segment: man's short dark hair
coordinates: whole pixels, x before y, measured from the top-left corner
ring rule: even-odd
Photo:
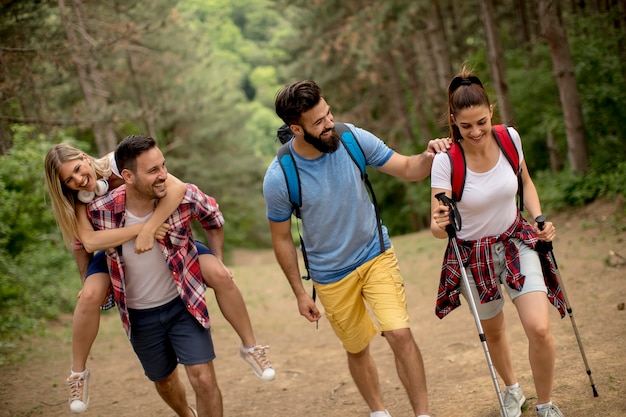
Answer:
[[[123,169],[127,169],[136,174],[136,158],[141,154],[157,146],[154,139],[148,136],[142,135],[130,135],[123,139],[116,148],[114,155],[116,164],[120,173]]]
[[[320,101],[322,97],[322,90],[313,80],[303,80],[286,85],[278,92],[275,102],[275,109],[276,113],[283,121],[286,125],[298,124],[302,114],[316,106]]]

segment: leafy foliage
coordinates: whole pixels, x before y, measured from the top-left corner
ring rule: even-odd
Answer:
[[[0,17],[2,68],[0,75],[0,264],[0,334],[36,327],[40,319],[70,309],[79,281],[70,254],[66,252],[44,196],[42,160],[51,142],[72,141],[91,154],[103,153],[93,136],[96,123],[110,125],[119,138],[136,133],[153,133],[166,155],[170,172],[216,197],[226,217],[226,248],[270,246],[262,194],[262,177],[278,146],[275,137],[279,122],[273,107],[276,92],[284,82],[311,77],[321,85],[336,117],[374,132],[397,151],[407,154],[422,152],[428,139],[447,133],[446,84],[463,63],[470,63],[494,98],[486,40],[474,3],[445,0],[437,2],[303,0],[140,0],[133,2],[81,2],[86,27],[79,49],[68,40],[56,0],[25,0],[6,4]],[[596,198],[624,195],[626,135],[621,122],[626,120],[626,33],[615,6],[604,12],[582,10],[584,1],[565,4],[564,17],[581,97],[591,169],[582,178],[569,174],[566,163],[562,172],[551,172],[547,138],[552,136],[560,159],[567,161],[567,137],[549,50],[534,24],[526,37],[517,7],[525,3],[505,0],[496,3],[502,41],[510,96],[515,113],[515,124],[522,136],[526,160],[547,210],[560,210],[568,206],[584,204]],[[384,221],[392,236],[428,226],[430,207],[429,180],[413,185],[376,172],[370,172]],[[91,72],[101,75],[102,83],[89,86],[104,106],[91,112],[74,63],[86,59]],[[62,126],[65,137],[55,133]]]
[[[43,163],[48,146],[32,129],[18,128],[14,131],[14,143],[8,154],[0,157],[0,242],[0,315],[0,337],[7,338],[35,328],[45,319],[53,318],[61,312],[71,311],[80,280],[73,259],[65,247],[46,199]]]
[[[544,210],[553,211],[563,210],[568,207],[576,207],[584,205],[601,198],[613,199],[618,198],[626,198],[626,188],[623,183],[626,173],[626,162],[620,161],[611,171],[599,170],[592,170],[582,177],[576,176],[566,171],[555,175],[546,171],[541,172],[536,175],[534,181],[537,186]]]

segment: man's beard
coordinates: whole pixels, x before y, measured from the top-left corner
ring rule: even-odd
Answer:
[[[163,181],[156,181],[150,184],[142,183],[135,183],[134,188],[137,195],[146,200],[157,200],[165,197],[167,193],[167,189],[161,189],[157,192],[154,187],[156,183],[159,183]]]
[[[320,137],[316,137],[310,134],[309,134],[307,130],[303,128],[304,134],[304,140],[310,144],[314,147],[319,151],[325,153],[333,153],[338,149],[340,141],[338,134],[334,128],[326,130],[321,133]],[[321,135],[331,130],[331,135],[327,139],[323,139]]]

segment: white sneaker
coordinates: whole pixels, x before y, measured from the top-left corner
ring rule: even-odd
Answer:
[[[526,399],[522,391],[521,386],[516,388],[509,388],[505,389],[504,394],[503,400],[507,415],[507,417],[520,417],[522,414],[522,408],[526,401]]]
[[[88,385],[90,373],[87,368],[83,376],[75,374],[70,375],[67,379],[67,382],[70,389],[69,405],[72,413],[81,413],[87,410],[89,404]]]
[[[275,371],[266,355],[265,350],[271,348],[268,346],[263,346],[258,344],[249,352],[242,344],[240,347],[240,357],[251,366],[256,376],[265,381],[272,381],[275,377]]]
[[[537,411],[537,416],[540,417],[564,417],[562,413],[560,411],[557,406],[553,405],[551,405],[538,410]]]
[[[370,416],[371,417],[391,417],[391,416],[387,410],[383,410],[385,411],[376,411],[371,413]]]

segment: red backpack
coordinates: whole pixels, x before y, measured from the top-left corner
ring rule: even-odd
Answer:
[[[518,206],[520,211],[523,211],[523,188],[520,163],[519,162],[519,155],[516,147],[505,125],[493,125],[492,132],[500,148],[517,176],[518,182]],[[452,197],[455,202],[460,202],[465,184],[466,170],[466,163],[463,149],[455,140],[447,153],[450,159],[451,165],[451,171]]]

